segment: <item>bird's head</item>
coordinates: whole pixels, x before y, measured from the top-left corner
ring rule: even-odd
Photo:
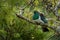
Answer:
[[[41,12],[40,15],[40,16],[44,16]]]
[[[39,15],[39,12],[35,10],[34,13],[35,14],[37,14],[38,13]]]

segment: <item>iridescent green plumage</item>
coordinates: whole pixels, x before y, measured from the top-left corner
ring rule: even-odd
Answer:
[[[44,15],[38,12],[39,11],[34,11],[33,20],[37,22],[40,22],[47,23],[47,21]],[[49,31],[47,27],[46,26],[42,26],[43,32]]]
[[[33,20],[39,19],[39,13],[36,11],[34,11]]]

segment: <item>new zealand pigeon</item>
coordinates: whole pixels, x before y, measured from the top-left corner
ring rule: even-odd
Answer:
[[[39,11],[34,11],[33,20],[37,22],[48,23],[44,15],[43,14],[38,12]],[[47,27],[45,26],[42,27],[43,31],[44,32],[45,32],[49,31]]]

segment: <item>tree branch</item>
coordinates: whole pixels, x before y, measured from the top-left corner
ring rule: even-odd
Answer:
[[[27,22],[39,25],[40,24],[42,23],[38,23],[25,17],[21,15],[16,14],[17,17],[27,21]]]
[[[40,23],[36,22],[25,17],[21,15],[16,14],[17,17],[27,21],[27,22],[38,25],[42,26],[46,26],[51,29],[55,31],[56,33],[60,34],[58,30],[57,31],[57,27],[53,26],[55,27],[51,26],[47,25],[49,24]]]

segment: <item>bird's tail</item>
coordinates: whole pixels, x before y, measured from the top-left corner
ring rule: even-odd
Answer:
[[[43,26],[42,28],[43,32],[48,32],[49,30],[47,27]]]

